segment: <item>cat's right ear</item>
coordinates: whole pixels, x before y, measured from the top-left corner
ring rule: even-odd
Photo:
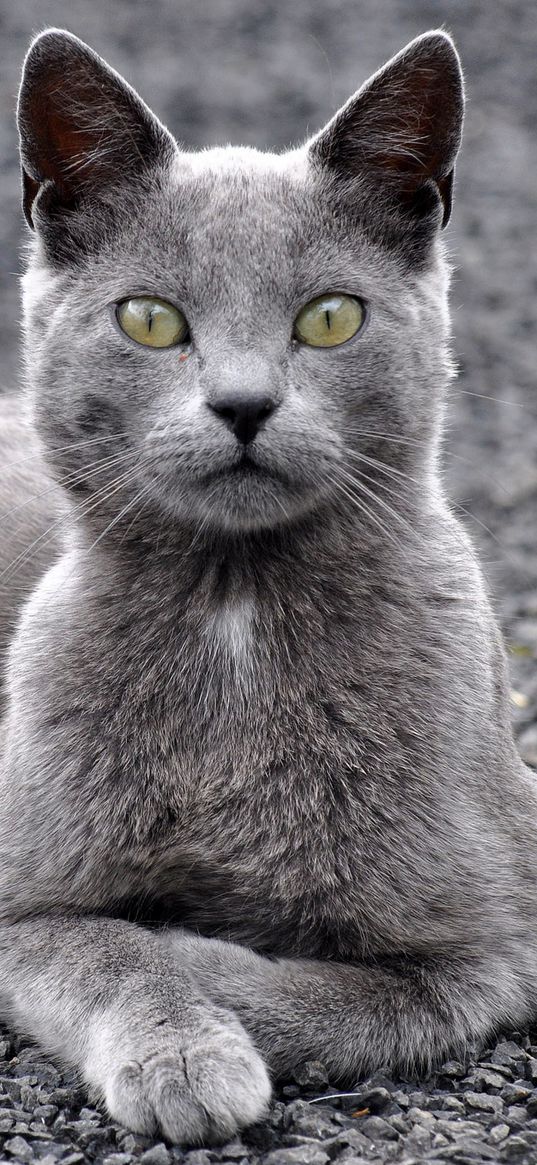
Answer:
[[[31,45],[24,64],[17,111],[22,169],[24,214],[31,227],[39,226],[100,197],[110,186],[122,181],[135,181],[137,176],[173,155],[176,147],[172,137],[130,86],[92,50],[75,36],[64,30],[49,29],[37,37]]]

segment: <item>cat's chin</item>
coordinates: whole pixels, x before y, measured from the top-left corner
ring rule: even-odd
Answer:
[[[194,508],[202,522],[224,532],[246,532],[280,527],[291,524],[311,508],[314,501],[279,481],[251,472],[235,470],[228,475],[217,478],[213,485],[195,492],[193,498]]]
[[[188,491],[176,497],[169,494],[165,498],[166,506],[176,522],[193,522],[203,528],[223,533],[246,533],[264,529],[273,529],[292,524],[313,509],[318,499],[317,495],[264,473],[251,469],[240,470],[236,468],[227,472],[208,475],[204,481],[190,485]]]

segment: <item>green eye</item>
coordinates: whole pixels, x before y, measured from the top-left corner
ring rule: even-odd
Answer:
[[[360,300],[354,297],[342,294],[330,293],[314,299],[304,306],[296,318],[294,326],[294,335],[301,343],[317,347],[329,347],[341,344],[348,340],[360,330],[365,320],[365,309]]]
[[[126,335],[140,344],[156,348],[167,348],[185,341],[189,335],[188,324],[183,314],[174,306],[161,299],[144,296],[127,299],[119,304],[116,310],[116,317],[121,328]]]

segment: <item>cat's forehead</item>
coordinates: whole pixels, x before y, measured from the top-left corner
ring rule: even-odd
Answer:
[[[246,295],[261,296],[291,293],[312,286],[312,294],[319,279],[323,290],[323,271],[329,283],[338,282],[338,264],[341,268],[341,282],[345,282],[348,264],[374,270],[375,262],[366,238],[346,229],[344,219],[328,196],[322,180],[309,164],[306,151],[301,148],[281,155],[263,152],[247,147],[222,147],[191,154],[179,153],[157,196],[159,214],[155,216],[158,252],[172,275],[176,268],[187,281],[189,298],[206,298],[209,285],[213,304],[239,284]],[[153,219],[142,206],[141,215],[147,225]],[[132,234],[137,248],[140,236],[137,228]]]
[[[303,233],[305,220],[314,212],[313,186],[307,164],[300,150],[281,156],[247,147],[222,147],[191,154],[179,154],[170,177],[171,194],[176,197],[191,237],[218,239],[221,246],[239,236],[253,245],[285,238],[288,244]],[[310,202],[309,215],[305,215],[306,202]]]
[[[300,177],[306,173],[308,168],[305,151],[299,148],[282,154],[259,150],[255,147],[226,145],[189,153],[179,151],[172,171],[180,182],[187,174],[201,179],[214,177],[221,183],[232,183],[246,180],[253,184],[282,175]]]

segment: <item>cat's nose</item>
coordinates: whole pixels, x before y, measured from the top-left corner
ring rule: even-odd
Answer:
[[[245,445],[251,442],[255,437],[260,428],[277,407],[277,402],[269,396],[265,394],[226,393],[226,395],[214,402],[207,402],[210,409],[219,416],[235,435],[238,441]]]

